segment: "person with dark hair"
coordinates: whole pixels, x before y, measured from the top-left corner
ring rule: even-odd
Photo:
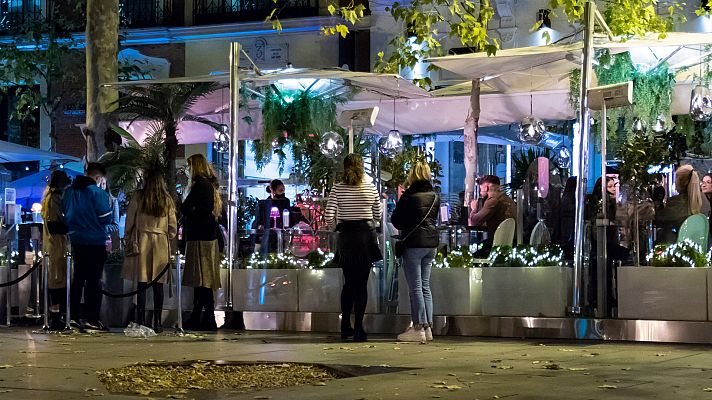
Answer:
[[[494,236],[497,228],[504,220],[515,217],[516,206],[513,200],[501,190],[499,177],[492,175],[485,175],[478,180],[480,191],[480,199],[485,199],[481,206],[474,198],[471,202],[470,207],[469,226],[476,228],[485,228],[488,233],[488,237],[483,243],[483,247],[476,253],[478,257],[487,256],[492,248]]]
[[[189,319],[185,324],[189,329],[211,331],[217,330],[214,311],[215,307],[214,291],[220,288],[220,242],[221,232],[217,221],[222,212],[222,200],[219,190],[219,183],[214,170],[202,154],[194,154],[186,160],[192,183],[187,196],[180,209],[185,221],[183,234],[186,240],[184,285],[194,287],[194,300],[193,309]]]
[[[270,194],[270,198],[274,199],[277,198],[285,198],[285,193],[286,189],[284,184],[280,179],[275,179],[269,182],[271,183],[267,186],[266,191]]]
[[[84,329],[101,330],[106,330],[100,320],[99,315],[101,303],[101,279],[107,255],[106,249],[107,227],[112,223],[113,209],[108,193],[99,187],[105,180],[106,169],[99,163],[89,163],[86,168],[86,175],[77,176],[71,186],[66,190],[62,202],[62,207],[71,242],[72,254],[74,261],[74,274],[71,286],[71,309],[80,317],[79,308],[83,294],[84,300],[83,313],[86,321],[79,319]]]
[[[378,245],[375,227],[382,215],[382,207],[379,195],[370,178],[365,175],[362,156],[350,153],[344,160],[344,170],[342,181],[334,186],[330,192],[325,213],[326,221],[330,226],[336,225],[335,231],[339,232],[335,260],[339,267],[342,268],[345,281],[341,295],[342,318],[341,323],[341,339],[346,340],[353,335],[354,342],[365,342],[368,338],[363,326],[363,320],[368,298],[367,285],[373,262],[382,259]],[[352,309],[355,315],[355,325],[351,327],[351,317]]]
[[[60,313],[66,313],[66,253],[68,249],[67,229],[62,212],[62,197],[66,189],[72,182],[64,170],[54,170],[51,175],[49,182],[42,199],[42,217],[44,221],[43,232],[43,252],[49,256],[49,264],[48,283],[51,307],[57,307],[57,311],[51,311],[51,321],[50,326],[51,330],[61,330],[64,325],[61,320]]]
[[[125,237],[138,252],[134,254],[127,254],[124,259],[123,272],[124,279],[135,281],[140,291],[137,295],[136,317],[135,322],[141,325],[145,325],[145,310],[147,285],[156,279],[170,261],[170,242],[176,236],[177,228],[175,205],[162,176],[158,171],[152,171],[144,176],[143,188],[135,192],[129,204],[126,219]],[[164,293],[163,284],[167,282],[170,271],[165,274],[152,286],[154,311],[153,316],[153,329],[158,333],[162,332],[161,317],[163,307]]]
[[[276,233],[272,228],[289,228],[293,222],[290,218],[289,225],[284,226],[283,215],[284,210],[290,210],[290,201],[285,195],[285,185],[280,179],[273,179],[265,189],[269,194],[268,198],[258,201],[258,214],[256,220],[257,228],[266,232],[255,239],[260,243],[260,252],[264,257],[269,253],[273,253],[277,252],[278,244],[278,237]],[[278,211],[278,216],[275,220],[271,219],[270,213],[273,207],[276,207]]]

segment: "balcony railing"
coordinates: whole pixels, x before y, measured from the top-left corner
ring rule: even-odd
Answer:
[[[44,18],[43,11],[43,6],[45,2],[42,0],[0,0],[0,33],[5,34],[15,31],[22,27],[23,25],[38,21]]]
[[[172,0],[119,0],[120,26],[130,28],[142,28],[158,26],[167,26],[182,25],[182,13],[176,13],[172,5]]]
[[[204,24],[216,24],[230,22],[263,21],[270,13],[275,6],[279,9],[279,15],[280,19],[291,18],[310,17],[319,15],[318,0],[279,0],[276,4],[271,0],[194,0],[193,17],[193,23],[197,25]]]

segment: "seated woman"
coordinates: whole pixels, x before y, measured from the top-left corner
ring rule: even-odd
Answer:
[[[660,230],[658,238],[658,242],[663,243],[674,243],[677,239],[677,234],[684,220],[691,215],[701,213],[709,215],[709,205],[703,201],[703,196],[700,185],[700,180],[698,175],[691,165],[683,165],[677,169],[676,174],[675,183],[676,189],[679,194],[668,198],[664,207],[656,212],[655,222]]]

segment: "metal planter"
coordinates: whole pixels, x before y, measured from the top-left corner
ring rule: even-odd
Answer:
[[[298,270],[294,269],[241,269],[234,272],[233,281],[234,310],[239,311],[298,311]]]
[[[445,316],[478,315],[482,315],[482,268],[433,268],[431,274],[430,281],[431,291],[433,298],[433,314]],[[398,277],[398,314],[411,314],[408,286],[402,268]]]
[[[483,315],[490,316],[518,316],[541,317],[565,317],[570,305],[572,278],[572,269],[568,267],[529,267],[525,268],[511,267],[489,267],[483,269],[482,276],[483,283],[482,300],[482,307]]]
[[[303,269],[298,271],[299,312],[328,312],[341,313],[340,297],[344,281],[343,274],[341,268],[329,268],[325,269]],[[368,313],[376,313],[380,312],[380,269],[374,267],[369,277],[368,286],[368,301],[366,311]]]

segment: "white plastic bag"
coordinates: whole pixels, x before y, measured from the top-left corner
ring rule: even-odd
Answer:
[[[129,337],[136,337],[145,338],[150,337],[157,336],[154,330],[148,327],[132,322],[124,329],[124,334]]]

